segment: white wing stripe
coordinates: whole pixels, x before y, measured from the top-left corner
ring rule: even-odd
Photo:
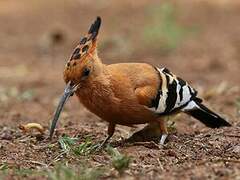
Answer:
[[[161,92],[160,95],[158,106],[155,110],[156,113],[169,113],[164,111],[170,111],[168,112],[174,111],[174,109],[178,108],[185,105],[188,107],[192,105],[191,100],[197,93],[194,89],[189,86],[188,83],[179,78],[175,75],[171,73],[168,69],[164,68],[160,69],[156,68],[159,72],[160,77],[162,81],[161,87],[160,87],[159,91]],[[168,88],[170,88],[170,92],[169,90]],[[170,96],[172,97],[167,97]]]
[[[161,88],[162,94],[160,96],[159,102],[158,106],[156,110],[157,113],[161,113],[165,111],[166,107],[167,91],[168,93],[167,85],[167,81],[165,76],[160,69],[157,68],[160,74],[162,80],[162,84]]]

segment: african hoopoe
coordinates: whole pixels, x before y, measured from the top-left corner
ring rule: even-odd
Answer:
[[[191,87],[188,83],[175,75],[166,68],[160,68],[144,63],[123,63],[107,65],[103,64],[99,58],[97,52],[97,42],[98,34],[101,23],[101,18],[97,17],[95,21],[91,26],[86,36],[82,38],[72,54],[64,69],[64,79],[67,85],[55,113],[50,132],[50,137],[52,137],[55,127],[61,111],[67,99],[75,93],[83,105],[90,111],[109,123],[108,130],[108,137],[103,141],[103,145],[111,138],[114,133],[116,124],[131,126],[135,124],[142,124],[146,123],[151,124],[159,124],[162,135],[159,143],[163,144],[167,136],[167,129],[164,122],[163,117],[180,112],[184,112],[199,120],[207,126],[212,128],[216,128],[224,126],[231,126],[228,122],[202,104],[202,100],[197,97],[197,91]]]

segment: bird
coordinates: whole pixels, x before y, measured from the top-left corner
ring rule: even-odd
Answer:
[[[58,119],[66,101],[75,94],[81,103],[90,111],[108,123],[107,137],[102,141],[101,146],[105,145],[113,135],[115,131],[116,125],[132,126],[140,124],[145,124],[158,126],[161,132],[161,136],[158,143],[163,144],[168,136],[168,132],[164,117],[174,115],[180,113],[185,113],[195,118],[210,128],[218,128],[231,125],[228,121],[204,105],[202,100],[198,95],[197,91],[193,88],[184,80],[174,74],[165,67],[160,67],[145,63],[119,63],[107,65],[99,58],[97,48],[100,27],[102,21],[99,15],[91,25],[86,35],[82,37],[64,67],[63,78],[66,84],[65,89],[55,113],[50,129],[50,138],[52,138]]]

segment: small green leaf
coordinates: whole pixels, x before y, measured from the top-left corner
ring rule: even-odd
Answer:
[[[62,150],[65,152],[69,152],[71,148],[71,146],[74,146],[72,145],[76,144],[76,140],[78,140],[78,138],[72,138],[68,136],[65,135],[61,137],[58,141],[60,145]]]
[[[131,158],[127,156],[122,154],[115,148],[108,146],[107,149],[108,154],[111,156],[112,160],[112,164],[115,169],[121,174],[127,169],[129,168],[129,163],[130,165]]]
[[[76,155],[87,155],[93,152],[97,149],[98,145],[99,144],[94,144],[90,141],[92,140],[88,138],[86,138],[85,142],[81,143],[78,147],[74,148],[73,151]]]
[[[0,166],[0,170],[3,171],[7,169],[8,169],[8,164],[5,163]]]

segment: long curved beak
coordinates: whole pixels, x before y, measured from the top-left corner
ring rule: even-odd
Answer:
[[[66,86],[65,91],[64,89],[64,93],[61,98],[58,105],[54,115],[54,118],[53,118],[50,130],[50,139],[52,138],[56,125],[62,110],[66,102],[69,98],[71,96],[72,96],[77,89],[79,85],[80,84],[75,85],[71,85],[71,82],[69,82]]]

